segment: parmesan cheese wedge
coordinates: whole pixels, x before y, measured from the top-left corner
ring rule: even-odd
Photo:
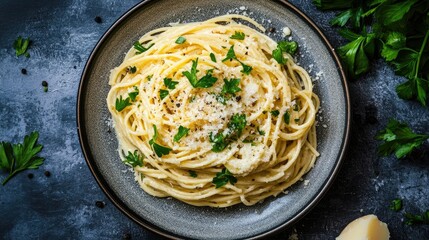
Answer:
[[[349,223],[341,233],[335,240],[389,240],[390,234],[386,223],[382,222],[375,215],[371,214],[359,218]]]

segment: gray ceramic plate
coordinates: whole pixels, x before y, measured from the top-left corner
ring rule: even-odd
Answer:
[[[108,30],[95,47],[88,61],[82,76],[79,89],[77,110],[78,128],[82,149],[87,162],[99,185],[116,206],[128,216],[141,225],[165,236],[178,238],[227,239],[263,237],[292,225],[318,202],[332,182],[341,162],[348,138],[350,113],[348,92],[344,76],[337,58],[329,43],[317,27],[304,15],[289,3],[281,1],[223,0],[160,0],[142,2],[133,8],[123,16]],[[145,193],[134,180],[134,176],[120,160],[117,153],[117,143],[114,131],[110,131],[108,123],[110,118],[105,101],[109,89],[108,80],[110,70],[121,63],[125,53],[139,37],[148,31],[178,21],[184,22],[199,21],[227,13],[237,13],[249,15],[267,28],[274,27],[278,33],[268,35],[278,41],[282,39],[281,34],[283,27],[288,26],[292,31],[293,40],[299,42],[300,50],[298,62],[308,70],[315,79],[316,91],[322,101],[322,111],[317,118],[320,122],[317,127],[320,156],[313,170],[304,177],[310,182],[307,186],[301,181],[289,190],[289,194],[267,199],[264,202],[251,207],[240,205],[223,209],[190,206],[174,199],[156,198]]]

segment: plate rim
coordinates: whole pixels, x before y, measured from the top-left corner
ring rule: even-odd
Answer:
[[[86,90],[85,86],[88,79],[88,72],[90,71],[92,63],[100,48],[112,32],[125,20],[131,15],[155,0],[146,0],[136,4],[119,17],[105,32],[97,42],[87,60],[81,75],[77,94],[76,113],[77,132],[82,153],[90,171],[103,192],[113,204],[125,215],[139,225],[153,232],[165,237],[173,239],[184,239],[184,237],[169,231],[150,222],[129,208],[113,191],[106,181],[97,167],[91,152],[88,142],[84,120],[85,116],[84,111],[85,101],[83,97]],[[327,48],[330,55],[336,64],[340,79],[345,100],[345,118],[344,133],[342,137],[342,141],[336,162],[328,177],[322,185],[321,189],[312,199],[308,204],[289,220],[271,229],[254,236],[249,237],[248,239],[258,239],[267,237],[287,228],[289,226],[294,224],[312,210],[323,197],[331,186],[337,176],[342,164],[349,145],[349,141],[351,118],[351,110],[349,90],[346,75],[340,60],[331,44],[322,31],[307,15],[291,3],[285,0],[270,0],[280,4],[291,11],[297,16],[306,22],[319,37]]]

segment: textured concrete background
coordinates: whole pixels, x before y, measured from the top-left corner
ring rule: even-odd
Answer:
[[[79,144],[76,128],[75,104],[80,75],[91,50],[102,35],[117,18],[139,1],[133,0],[122,1],[106,0],[33,1],[27,0],[1,0],[0,5],[0,141],[21,141],[25,135],[35,130],[40,132],[39,142],[45,146],[40,155],[47,159],[40,169],[27,171],[16,176],[4,187],[0,186],[0,239],[118,239],[131,237],[135,239],[163,239],[134,223],[113,206],[99,188],[84,161]],[[381,158],[376,155],[377,142],[373,138],[376,132],[384,127],[390,116],[409,123],[416,132],[429,133],[429,110],[415,103],[401,100],[396,96],[395,86],[405,79],[396,76],[386,64],[381,61],[374,63],[373,70],[358,81],[350,82],[350,91],[353,113],[350,148],[341,171],[332,187],[320,203],[292,229],[287,230],[277,236],[278,239],[286,239],[295,231],[300,239],[333,239],[353,218],[372,213],[389,224],[392,239],[429,239],[429,225],[406,226],[403,222],[403,212],[418,213],[429,208],[429,143],[407,159],[399,161],[391,157]],[[325,33],[336,48],[344,42],[334,29],[329,26],[329,20],[334,14],[317,11],[310,1],[302,0],[290,1],[312,18]],[[30,58],[16,57],[12,45],[18,35],[31,38]],[[405,209],[397,213],[388,209],[389,203],[393,198],[403,198]],[[44,79],[49,83],[49,91],[45,93],[41,84]],[[102,24],[94,21],[95,16],[102,17]],[[106,203],[104,207],[96,204],[97,200]],[[20,72],[22,68],[28,69],[26,76]],[[44,171],[49,171],[52,176],[45,176]],[[0,178],[7,176],[1,172]]]

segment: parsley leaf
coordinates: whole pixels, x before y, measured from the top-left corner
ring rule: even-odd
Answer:
[[[173,82],[171,78],[170,78],[164,78],[164,84],[167,88],[172,90],[176,88],[174,87],[180,82],[174,81]]]
[[[130,99],[130,97],[128,97],[124,99],[123,100],[122,96],[122,95],[118,97],[120,98],[117,98],[115,103],[115,107],[118,112],[120,112],[128,106],[132,105],[131,104]]]
[[[229,144],[240,137],[247,123],[246,117],[245,114],[234,114],[231,118],[228,124],[228,129],[222,133],[222,132],[217,134],[213,136],[211,132],[209,136],[209,142],[214,143],[212,146],[212,151],[215,152],[220,152],[224,150]]]
[[[192,170],[190,170],[188,171],[190,176],[194,178],[196,178],[198,176],[196,172]]]
[[[212,61],[216,63],[217,61],[215,56],[214,53],[210,53],[210,57]]]
[[[396,212],[401,210],[402,208],[402,200],[400,199],[395,199],[391,201],[391,205],[389,207],[391,210],[396,211]]]
[[[278,42],[278,47],[281,51],[291,54],[289,55],[294,55],[296,52],[298,48],[298,46],[297,42],[293,41],[282,41]]]
[[[180,38],[176,38],[178,39],[174,42],[177,44],[183,44],[186,40],[186,38],[182,36],[178,37]]]
[[[288,59],[284,58],[282,50],[279,48],[277,48],[273,50],[272,53],[273,58],[280,64],[284,64],[288,61],[286,60]]]
[[[136,66],[130,66],[127,68],[130,73],[134,74],[137,70]]]
[[[153,125],[154,132],[154,136],[152,138],[149,142],[150,145],[152,146],[155,153],[158,157],[162,157],[164,155],[168,155],[172,149],[161,145],[155,142],[158,136],[158,134],[156,125]]]
[[[279,114],[280,113],[279,110],[274,110],[270,112],[273,116],[277,117]]]
[[[257,130],[260,135],[265,135],[265,131],[259,129],[261,128],[257,127]]]
[[[30,57],[29,53],[27,53],[27,50],[29,46],[30,42],[30,38],[24,39],[20,36],[14,41],[13,47],[15,50],[16,55],[17,57],[23,55],[28,58],[29,57]]]
[[[426,211],[419,215],[415,215],[410,213],[405,213],[404,215],[406,219],[407,219],[405,223],[408,225],[419,224],[429,224],[429,210],[426,210]]]
[[[135,101],[137,96],[138,96],[139,92],[139,88],[138,90],[137,86],[134,86],[134,91],[129,93],[129,99],[130,97],[131,101]]]
[[[168,96],[169,95],[169,91],[164,89],[160,89],[162,90],[159,90],[159,93],[161,100]]]
[[[216,188],[219,188],[225,185],[229,182],[233,185],[237,182],[237,180],[226,167],[221,170],[222,171],[215,174],[217,175],[213,178],[212,183],[215,184]]]
[[[234,45],[232,45],[229,50],[228,49],[227,56],[221,61],[224,62],[228,60],[233,61],[231,60],[236,60],[241,64],[243,68],[241,72],[247,75],[249,75],[253,68],[250,66],[245,64],[239,60],[237,58],[235,54],[234,47]]]
[[[233,96],[235,96],[235,92],[236,93],[242,90],[238,86],[240,81],[241,80],[237,78],[233,78],[228,81],[229,80],[225,78],[224,81],[224,85],[223,85],[221,93],[224,94],[230,94]]]
[[[380,155],[386,156],[395,153],[396,158],[400,159],[404,157],[421,145],[425,140],[429,139],[429,135],[417,134],[413,133],[411,129],[405,124],[399,122],[393,119],[391,119],[388,123],[386,128],[377,134],[376,139],[384,141],[384,143],[380,145],[378,151]]]
[[[174,141],[177,142],[179,142],[181,138],[184,138],[182,137],[187,136],[190,129],[182,126],[179,126],[179,128],[177,133],[174,137]]]
[[[129,151],[128,150],[128,154],[125,159],[124,161],[123,159],[123,163],[127,164],[133,167],[139,166],[143,166],[143,160],[144,156],[139,155],[137,150],[135,150],[134,153],[132,153]]]
[[[200,72],[197,69],[198,61],[198,57],[196,60],[192,60],[192,63],[191,72],[187,71],[183,72],[183,75],[185,75],[191,84],[194,88],[208,88],[213,86],[217,80],[217,78],[212,76],[212,71],[207,71],[205,76],[198,80],[197,76],[197,72]]]
[[[239,32],[235,31],[235,33],[230,37],[231,39],[244,40],[245,38],[245,34],[243,32]]]
[[[136,54],[140,54],[150,49],[154,44],[155,43],[150,44],[147,48],[142,45],[139,41],[135,41],[137,42],[134,42],[133,46],[135,50],[136,49],[137,50]]]
[[[234,50],[234,45],[232,45],[228,51],[226,56],[225,59],[222,60],[222,62],[224,62],[228,60],[231,60],[236,59],[235,51]]]
[[[4,185],[14,176],[18,173],[27,169],[36,169],[43,164],[44,158],[37,156],[38,153],[42,150],[43,146],[37,143],[38,138],[39,136],[39,132],[32,132],[31,134],[24,137],[24,143],[12,144],[8,142],[0,142],[0,169],[9,173],[9,175],[3,180],[2,185]]]
[[[289,111],[286,111],[283,116],[283,119],[286,124],[289,124],[290,122],[290,115]]]

